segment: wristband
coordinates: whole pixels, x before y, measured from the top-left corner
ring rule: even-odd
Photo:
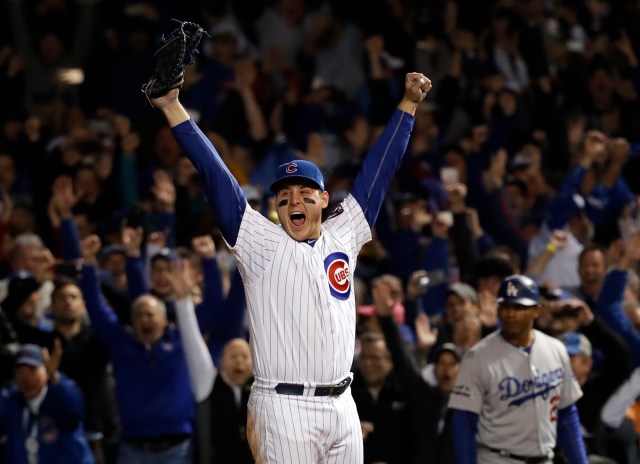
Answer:
[[[546,246],[546,250],[553,254],[556,254],[558,250],[556,246],[552,243],[548,243]]]

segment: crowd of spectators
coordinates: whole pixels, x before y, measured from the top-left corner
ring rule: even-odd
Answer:
[[[151,462],[252,462],[245,439],[246,403],[252,380],[242,282],[208,207],[198,173],[179,148],[166,124],[139,91],[151,72],[158,37],[174,28],[171,18],[198,22],[209,31],[196,64],[187,69],[180,98],[240,183],[251,206],[277,222],[269,187],[278,164],[294,159],[308,159],[322,168],[333,207],[347,195],[364,155],[402,95],[405,72],[422,72],[432,80],[433,90],[417,110],[413,135],[376,225],[374,239],[362,251],[353,277],[359,321],[352,390],[362,422],[366,463],[453,463],[446,403],[464,352],[497,327],[495,296],[502,278],[518,272],[532,277],[543,289],[543,309],[536,328],[564,340],[585,396],[577,403],[588,453],[622,463],[638,463],[640,334],[640,64],[640,2],[628,0],[297,0],[191,1],[5,0],[0,19],[0,383],[0,429],[6,462],[29,462],[38,451],[42,462]],[[17,402],[24,395],[30,412],[47,411],[49,421],[34,429]]]

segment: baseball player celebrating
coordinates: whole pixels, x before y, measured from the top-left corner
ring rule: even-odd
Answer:
[[[454,437],[459,463],[551,463],[556,439],[571,464],[588,463],[580,431],[579,419],[575,403],[582,395],[581,389],[573,376],[570,361],[565,347],[560,341],[533,329],[533,323],[539,312],[539,292],[536,283],[526,276],[516,275],[505,278],[500,287],[497,300],[501,329],[486,337],[465,354],[449,404],[452,414]]]
[[[203,177],[207,196],[224,238],[237,259],[245,287],[255,380],[249,401],[248,440],[257,463],[360,463],[363,459],[363,441],[358,414],[349,390],[354,349],[356,312],[352,288],[352,276],[360,248],[371,239],[371,231],[394,172],[404,153],[413,127],[415,109],[431,88],[431,81],[421,73],[406,74],[404,95],[389,123],[367,155],[351,193],[322,224],[321,216],[329,201],[322,174],[316,165],[304,160],[291,161],[278,167],[271,189],[274,193],[280,227],[249,207],[242,190],[210,142],[191,119],[178,100],[178,89],[150,101],[164,113],[178,142]]]

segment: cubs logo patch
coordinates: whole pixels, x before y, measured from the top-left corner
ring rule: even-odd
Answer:
[[[294,162],[291,162],[285,169],[286,172],[289,173],[295,173],[297,170],[298,165]]]
[[[38,442],[45,444],[50,444],[56,441],[60,435],[60,431],[57,427],[54,419],[48,416],[40,416],[38,419]]]
[[[174,348],[174,344],[170,342],[163,342],[161,346],[163,350],[167,352],[171,352]]]
[[[331,295],[336,298],[342,300],[346,300],[349,298],[351,285],[350,284],[349,259],[345,253],[335,252],[326,257],[324,261],[324,265],[329,283],[329,287]]]

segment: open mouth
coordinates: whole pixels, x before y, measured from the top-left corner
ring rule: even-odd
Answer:
[[[299,212],[295,212],[290,215],[290,217],[291,223],[296,227],[300,227],[304,225],[306,218],[306,217],[303,213]]]

